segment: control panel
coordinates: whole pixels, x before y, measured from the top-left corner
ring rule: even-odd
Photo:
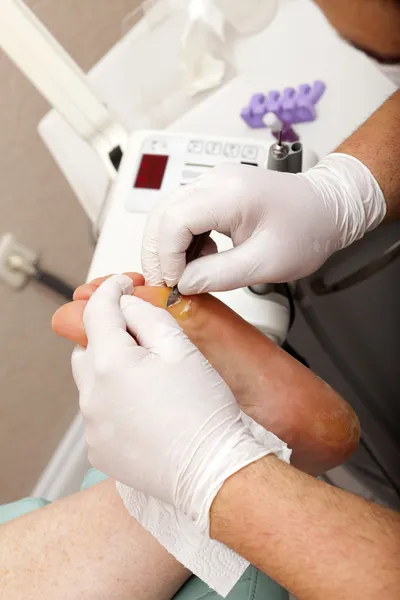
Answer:
[[[225,163],[245,164],[255,166],[266,166],[269,145],[245,139],[192,136],[181,134],[161,134],[151,133],[142,142],[140,152],[136,154],[131,164],[130,190],[126,190],[125,207],[127,211],[148,213],[162,197],[176,189],[189,183],[218,164]]]

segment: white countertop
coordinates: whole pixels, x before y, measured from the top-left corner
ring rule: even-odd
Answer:
[[[348,135],[394,91],[394,87],[363,54],[347,45],[329,25],[317,7],[309,0],[281,0],[280,10],[271,24],[261,32],[251,37],[240,39],[235,46],[236,76],[204,100],[185,101],[179,89],[179,70],[178,66],[179,34],[182,28],[182,15],[174,15],[158,28],[143,33],[140,26],[132,29],[90,72],[89,77],[100,96],[130,130],[153,127],[160,123],[172,123],[167,127],[173,131],[255,137],[264,139],[271,135],[265,130],[249,129],[239,116],[241,108],[247,104],[252,94],[307,83],[320,79],[326,83],[327,89],[318,105],[316,122],[294,126],[305,147],[314,150],[320,157],[326,154]],[[39,124],[39,132],[93,222],[106,196],[109,186],[107,175],[101,161],[90,146],[81,140],[55,111],[50,111]],[[185,107],[191,103],[196,105],[188,111]],[[181,118],[176,118],[182,110],[186,111]],[[164,97],[168,97],[168,103],[161,104]],[[152,106],[158,109],[145,111]]]

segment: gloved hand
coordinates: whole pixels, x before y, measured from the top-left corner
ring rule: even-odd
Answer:
[[[132,280],[124,274],[107,279],[91,297],[83,315],[88,341],[87,349],[75,348],[72,360],[73,372],[80,394],[80,405],[84,420],[90,460],[95,467],[130,487],[168,503],[194,520],[202,532],[207,530],[209,509],[214,498],[226,478],[248,464],[270,453],[278,453],[287,447],[274,436],[270,444],[262,445],[257,442],[244,422],[237,404],[228,386],[185,335],[171,315],[137,298],[123,295],[132,292]]]
[[[186,294],[228,290],[258,283],[291,281],[307,276],[319,268],[332,253],[350,244],[378,225],[384,217],[386,210],[384,198],[378,184],[367,167],[355,158],[344,154],[332,154],[304,174],[287,174],[241,165],[222,164],[174,193],[164,202],[159,204],[149,217],[144,236],[142,255],[143,270],[148,285],[177,284],[181,293]],[[215,230],[232,238],[234,248],[225,252],[201,257],[186,266],[185,253],[194,234],[199,234],[209,230]]]

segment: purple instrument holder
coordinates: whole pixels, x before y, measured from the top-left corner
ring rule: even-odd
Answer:
[[[282,94],[275,90],[271,91],[266,95],[261,93],[257,93],[252,96],[250,100],[249,105],[241,110],[241,116],[250,128],[267,128],[262,119],[266,113],[271,112],[288,127],[293,124],[313,121],[316,117],[316,110],[315,106],[323,94],[326,88],[325,84],[321,81],[315,81],[312,86],[305,84],[301,84],[297,90],[294,88],[285,88]]]

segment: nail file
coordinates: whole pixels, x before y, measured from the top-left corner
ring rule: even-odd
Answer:
[[[210,231],[197,235],[193,236],[192,242],[190,244],[186,252],[186,264],[200,257],[202,251],[210,235],[211,231]],[[177,302],[181,297],[177,284],[172,289],[167,299],[166,307],[168,308]]]

